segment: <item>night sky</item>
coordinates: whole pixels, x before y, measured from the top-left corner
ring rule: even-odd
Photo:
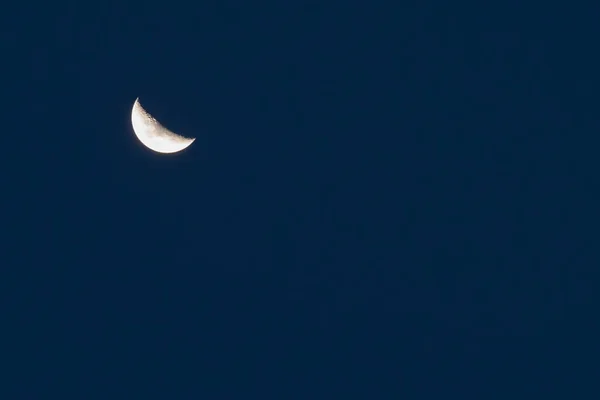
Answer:
[[[3,212],[0,292],[3,376],[6,399],[57,399],[69,394],[78,399],[433,399],[582,398],[598,370],[592,347],[598,315],[597,108],[597,10],[503,6],[348,2],[224,2],[189,3],[186,7],[150,2],[141,8],[122,3],[70,6],[28,3],[4,13],[3,154]],[[137,96],[148,111],[170,129],[197,140],[181,154],[160,155],[144,147],[133,134],[129,114]]]

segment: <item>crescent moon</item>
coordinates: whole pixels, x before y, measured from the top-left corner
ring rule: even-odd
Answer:
[[[195,138],[189,138],[176,134],[163,126],[143,108],[137,97],[132,109],[131,119],[134,132],[137,137],[145,146],[154,151],[160,153],[175,153],[183,150],[189,146],[194,142]]]

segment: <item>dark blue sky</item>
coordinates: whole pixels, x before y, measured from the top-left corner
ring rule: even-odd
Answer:
[[[6,350],[15,390],[7,399],[56,397],[59,393],[74,393],[77,398],[290,399],[511,398],[515,395],[575,397],[593,375],[587,346],[598,301],[593,298],[597,279],[597,213],[595,207],[597,105],[592,74],[599,61],[590,52],[596,30],[589,10],[530,9],[516,6],[369,6],[356,2],[282,2],[258,4],[233,1],[176,8],[165,4],[52,7],[32,16],[24,9],[9,16],[7,43],[16,54],[7,65],[4,147],[5,257],[2,296]],[[147,109],[168,128],[198,139],[184,153],[164,156],[148,151],[134,137],[130,123],[130,108],[138,95]]]

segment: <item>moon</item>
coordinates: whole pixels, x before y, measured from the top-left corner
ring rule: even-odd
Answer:
[[[189,146],[194,142],[195,138],[188,138],[175,133],[166,128],[162,125],[143,108],[137,98],[134,103],[132,110],[131,119],[134,132],[137,137],[145,146],[154,151],[160,153],[175,153],[183,150]]]

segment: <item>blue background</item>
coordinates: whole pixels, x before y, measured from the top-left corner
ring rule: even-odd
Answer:
[[[175,398],[338,399],[462,398],[485,399],[549,396],[578,399],[594,378],[597,269],[597,77],[595,10],[526,7],[517,5],[375,4],[360,2],[226,2],[179,6],[149,2],[141,8],[121,3],[69,7],[28,4],[6,13],[3,156],[3,245],[1,296],[8,398],[43,398],[70,393],[79,398]],[[185,152],[164,156],[149,151],[134,137],[130,123],[131,106],[138,95],[146,109],[171,130],[198,138]]]

